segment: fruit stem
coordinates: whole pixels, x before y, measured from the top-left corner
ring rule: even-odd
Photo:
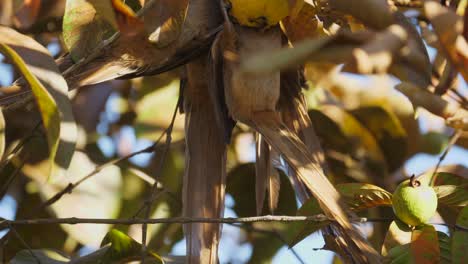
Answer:
[[[410,186],[414,188],[419,187],[421,185],[420,181],[418,181],[415,177],[415,175],[412,175],[410,178]]]

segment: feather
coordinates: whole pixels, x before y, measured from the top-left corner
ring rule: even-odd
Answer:
[[[289,130],[286,126],[282,124],[277,114],[270,112],[257,113],[252,120],[253,127],[262,134],[270,145],[281,154],[305,185],[319,202],[322,209],[329,218],[334,219],[339,227],[338,229],[340,237],[345,241],[352,259],[358,263],[379,263],[380,259],[378,254],[358,232],[352,227],[347,216],[347,212],[342,208],[346,208],[334,186],[330,183],[317,163],[310,158],[311,154],[305,145],[295,133]]]
[[[186,164],[183,189],[183,216],[188,217],[218,218],[223,216],[226,172],[226,146],[217,126],[213,107],[207,98],[208,94],[208,65],[201,59],[195,62],[188,64],[187,69],[188,84],[184,97],[184,110],[186,114]],[[218,263],[217,251],[221,232],[221,225],[209,223],[184,224],[184,232],[186,236],[188,263]]]

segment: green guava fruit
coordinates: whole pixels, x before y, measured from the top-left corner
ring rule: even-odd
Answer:
[[[393,194],[392,201],[393,211],[400,220],[409,225],[416,226],[427,222],[436,212],[438,200],[434,189],[425,182],[421,183],[412,176],[411,179],[405,181],[399,184],[399,185]]]

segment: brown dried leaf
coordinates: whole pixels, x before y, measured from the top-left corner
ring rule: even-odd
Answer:
[[[447,56],[462,75],[467,82],[468,80],[468,45],[467,41],[463,36],[463,19],[453,11],[441,5],[436,1],[424,1],[424,13],[431,23],[437,36],[443,50],[447,55]]]
[[[377,33],[373,40],[372,40],[358,48],[354,49],[353,53],[353,57],[350,63],[345,66],[345,70],[356,73],[368,74],[375,73],[386,73],[405,44],[407,40],[408,36],[405,30],[401,27],[397,25],[393,25],[381,32]]]
[[[468,111],[464,109],[459,107],[453,103],[446,100],[425,90],[421,89],[413,84],[404,82],[396,86],[396,89],[401,92],[408,97],[415,107],[418,106],[422,107],[426,109],[432,113],[445,119],[448,125],[458,129],[468,130]]]
[[[2,0],[4,1],[0,1],[0,23],[1,25],[10,26],[13,22],[13,17],[14,9],[13,0]]]
[[[332,7],[344,13],[349,14],[361,21],[368,26],[380,30],[385,28],[389,25],[393,23],[393,15],[391,10],[386,0],[330,0],[329,3]]]

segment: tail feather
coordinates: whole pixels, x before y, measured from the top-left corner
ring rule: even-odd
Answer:
[[[340,195],[326,177],[323,172],[319,164],[310,158],[311,154],[307,148],[297,135],[284,126],[274,113],[258,113],[253,120],[253,125],[256,130],[263,135],[269,144],[277,151],[278,151],[296,173],[298,177],[311,192],[321,205],[324,212],[329,218],[334,219],[343,230],[340,235],[346,242],[353,260],[359,263],[380,263],[380,258],[378,254],[357,231],[353,228],[344,210],[345,206],[341,201]]]
[[[202,78],[207,72],[207,64],[199,61],[187,65],[188,83],[184,98],[186,118],[186,163],[183,192],[183,215],[188,217],[218,218],[223,216],[224,206],[226,171],[226,147],[223,136],[219,132],[213,107],[208,100],[208,87],[207,78]],[[218,248],[221,232],[221,225],[212,223],[194,223],[184,225],[184,231],[186,236],[188,263],[198,264],[203,263],[218,263]]]

